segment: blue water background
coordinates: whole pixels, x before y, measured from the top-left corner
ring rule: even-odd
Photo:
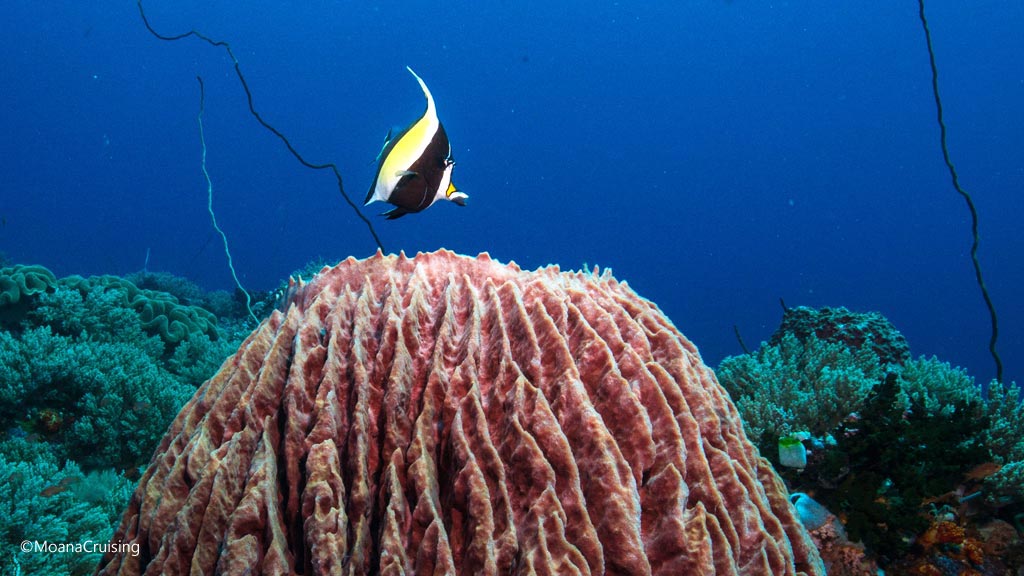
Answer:
[[[991,326],[970,265],[970,218],[942,163],[924,39],[914,1],[861,3],[812,1],[550,2],[489,2],[146,2],[150,22],[165,35],[194,29],[232,44],[260,112],[312,162],[337,162],[352,200],[361,203],[375,171],[371,164],[389,127],[402,127],[423,112],[423,96],[404,66],[412,66],[429,84],[454,147],[456,183],[471,195],[469,206],[440,205],[390,223],[376,216],[386,205],[367,209],[387,250],[411,253],[444,247],[471,255],[482,251],[530,269],[553,262],[565,268],[600,265],[658,304],[697,345],[709,365],[740,351],[733,325],[752,348],[773,333],[785,304],[880,310],[907,336],[915,355],[938,355],[985,382],[995,374],[987,346]],[[240,279],[249,288],[268,289],[312,258],[368,257],[377,249],[363,224],[341,199],[332,175],[301,167],[276,138],[253,121],[226,53],[194,39],[160,42],[144,29],[134,2],[7,1],[0,36],[0,131],[0,249],[15,261],[48,265],[57,275],[127,273],[147,267],[190,277],[209,289],[234,285],[208,217],[196,118],[199,74],[206,80],[206,141],[218,220],[229,236]],[[1024,380],[1024,305],[1024,228],[1024,3],[1014,0],[928,0],[951,150],[965,188],[972,192],[981,218],[981,261],[1001,322],[1006,380]]]

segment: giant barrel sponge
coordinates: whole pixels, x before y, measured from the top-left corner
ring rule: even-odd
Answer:
[[[379,255],[323,269],[309,284],[295,284],[284,312],[274,312],[188,403],[170,427],[130,501],[100,574],[630,574],[824,575],[816,550],[796,517],[780,479],[745,437],[736,409],[692,345],[655,306],[607,274],[563,273],[553,266],[529,273],[483,256],[470,258],[444,251],[411,257]]]

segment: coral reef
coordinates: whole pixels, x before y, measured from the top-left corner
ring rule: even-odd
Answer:
[[[26,285],[40,288],[20,297],[17,316],[0,328],[0,502],[0,541],[8,552],[0,554],[0,574],[92,574],[103,550],[98,548],[109,539],[134,486],[127,477],[138,478],[139,467],[147,462],[177,411],[234,350],[238,341],[222,337],[213,340],[204,332],[188,332],[188,337],[172,344],[157,330],[147,331],[138,301],[128,298],[130,292],[154,300],[172,302],[172,296],[133,291],[127,282],[93,282],[54,280],[49,273],[39,272],[40,281],[26,281]],[[23,539],[50,545],[78,543],[82,549],[66,552],[19,552]],[[46,270],[37,266],[14,267],[22,272]]]
[[[913,403],[906,411],[899,403],[899,378],[891,372],[864,404],[857,419],[844,422],[836,432],[836,446],[824,452],[819,466],[809,472],[803,480],[821,486],[816,494],[829,508],[843,515],[851,538],[863,541],[885,564],[908,552],[914,536],[926,528],[927,520],[923,513],[930,499],[937,498],[957,485],[965,472],[986,461],[989,456],[980,439],[984,426],[984,410],[979,402],[957,403],[949,415],[927,412],[922,403]]]
[[[144,464],[175,414],[203,380],[211,374],[231,351],[228,341],[214,343],[203,333],[180,342],[165,360],[168,344],[161,338],[146,332],[141,315],[127,305],[124,292],[108,287],[95,287],[85,293],[59,284],[53,293],[40,294],[20,325],[20,332],[0,331],[0,429],[17,428],[44,436],[59,461],[74,455],[80,464],[89,468],[131,468]]]
[[[0,538],[4,551],[0,556],[0,571],[5,574],[61,574],[73,576],[91,574],[100,558],[103,545],[110,538],[119,513],[128,500],[132,484],[114,472],[84,474],[72,461],[62,467],[46,450],[34,450],[26,446],[11,446],[9,441],[0,450],[0,501],[5,504],[0,516]],[[10,552],[21,550],[24,541],[43,544],[78,543],[84,545],[81,550],[65,553],[46,552],[14,554]],[[12,460],[4,454],[26,452],[23,459]]]
[[[167,573],[361,574],[366,573],[825,574],[816,551],[796,516],[780,480],[747,440],[734,407],[694,348],[653,305],[610,277],[543,269],[532,273],[491,261],[486,255],[473,259],[442,251],[410,258],[378,255],[359,262],[351,258],[291,291],[287,311],[274,313],[191,399],[172,424],[132,498],[113,540],[139,544],[141,555],[107,554],[99,573],[138,574],[152,567]]]
[[[992,521],[980,527],[946,518],[941,515],[932,520],[929,526],[916,540],[914,552],[890,567],[891,572],[898,574],[918,574],[930,576],[992,576],[1021,573],[1012,569],[1010,565],[1021,566],[1024,552],[1020,536],[1012,526],[1000,521]]]
[[[884,566],[908,567],[924,545],[914,539],[926,534],[932,513],[940,505],[954,511],[955,520],[969,526],[995,518],[1011,520],[1024,510],[1024,407],[1019,401],[1019,388],[992,382],[986,398],[967,372],[932,358],[910,359],[904,339],[878,314],[859,314],[840,309],[789,308],[781,329],[755,353],[724,359],[718,370],[718,378],[733,397],[750,434],[764,454],[772,458],[795,451],[792,444],[800,439],[808,451],[805,467],[779,470],[792,490],[808,491],[843,520],[846,531]]]

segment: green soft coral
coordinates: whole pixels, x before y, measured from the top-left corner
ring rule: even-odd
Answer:
[[[7,457],[9,441],[0,446],[0,503],[0,541],[5,552],[0,555],[0,566],[4,573],[17,573],[39,575],[83,575],[93,573],[101,553],[35,553],[22,551],[23,542],[66,544],[86,543],[99,544],[110,540],[121,509],[126,505],[132,489],[132,483],[112,471],[86,475],[71,461],[60,467],[54,458],[45,452],[37,452],[28,460]],[[32,452],[24,450],[9,450],[13,452]]]
[[[867,348],[854,352],[841,343],[823,341],[811,334],[801,343],[793,334],[785,334],[777,345],[764,344],[755,354],[730,357],[723,360],[717,371],[718,379],[734,399],[743,418],[748,434],[756,440],[763,453],[768,454],[779,437],[806,430],[816,436],[824,436],[836,427],[842,420],[858,410],[870,392],[879,382],[883,374],[877,355]]]
[[[1001,468],[985,480],[987,500],[994,505],[1001,506],[1011,503],[1024,503],[1024,406],[1021,402],[1021,390],[1015,383],[1005,385],[997,381],[990,382],[986,399],[982,392],[965,370],[940,361],[934,357],[908,361],[899,374],[900,389],[896,404],[906,409],[921,405],[925,414],[949,419],[956,416],[955,411],[965,406],[979,406],[984,414],[975,414],[975,419],[985,418],[986,426],[978,438],[963,438],[966,440],[979,440],[991,457]]]
[[[106,342],[74,338],[53,333],[49,326],[27,329],[19,340],[0,332],[3,345],[0,362],[5,366],[0,391],[0,397],[5,403],[0,414],[0,423],[4,428],[17,427],[44,435],[61,457],[74,456],[83,466],[131,468],[144,463],[179,409],[195,391],[196,385],[168,371],[142,348],[125,342]],[[44,411],[57,414],[62,424],[54,431],[40,425]]]
[[[813,489],[830,510],[845,515],[847,531],[881,557],[896,558],[910,545],[905,535],[919,533],[926,523],[922,514],[927,504],[963,488],[967,472],[992,459],[1002,467],[985,480],[982,491],[994,514],[1014,514],[1024,502],[1024,411],[1018,386],[992,382],[986,397],[966,371],[932,357],[885,363],[866,347],[851,350],[845,342],[826,342],[811,334],[802,341],[785,331],[753,354],[726,358],[717,369],[718,378],[735,400],[746,429],[764,454],[773,459],[779,439],[798,431],[810,431],[815,437],[831,439],[814,450],[804,470],[784,476],[791,483]]]
[[[942,362],[933,356],[929,359],[924,357],[914,360],[909,360],[898,370],[899,380],[899,389],[896,402],[905,409],[909,409],[911,405],[922,405],[927,414],[941,416],[950,416],[955,406],[967,403],[981,403],[981,394],[972,377],[962,368],[952,366],[948,363]]]
[[[869,395],[886,373],[877,356],[870,349],[851,350],[840,342],[827,342],[811,335],[801,342],[791,334],[785,333],[777,344],[765,344],[754,354],[729,357],[723,360],[717,371],[718,378],[735,400],[749,434],[764,441],[763,451],[780,437],[805,430],[816,436],[826,436],[845,418],[859,411]],[[935,359],[936,357],[906,360],[903,366],[891,365],[887,367],[898,377],[894,407],[908,411],[913,407],[927,415],[950,417],[957,406],[981,403],[980,391],[966,371]]]
[[[179,344],[174,350],[173,354],[166,361],[167,369],[187,382],[201,383],[217,371],[226,359],[236,351],[238,340],[219,339],[215,341],[211,340],[205,335],[197,335]]]
[[[179,408],[232,351],[232,344],[224,339],[213,340],[201,333],[181,342],[168,354],[166,341],[147,331],[138,313],[125,305],[128,296],[119,288],[97,284],[83,291],[61,285],[55,292],[40,295],[35,309],[28,313],[19,334],[0,331],[0,429],[18,428],[43,435],[60,457],[75,456],[84,467],[133,467],[145,462]],[[55,419],[60,424],[45,426],[44,417]]]
[[[1001,467],[999,471],[985,480],[989,491],[989,500],[996,504],[1005,504],[1009,502],[1024,502],[1024,407],[1021,388],[1014,383],[1006,385],[994,380],[988,387],[988,401],[989,427],[985,434],[985,441],[994,459]]]

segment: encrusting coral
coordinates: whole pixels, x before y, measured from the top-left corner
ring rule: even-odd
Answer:
[[[107,554],[98,573],[347,574],[451,573],[624,574],[823,574],[820,559],[794,512],[780,479],[745,437],[735,408],[692,346],[656,307],[607,274],[562,273],[553,267],[533,272],[444,251],[412,257],[379,255],[325,269],[307,285],[294,287],[286,312],[275,312],[192,398],[172,424],[130,502],[113,541],[140,544],[141,554]]]
[[[769,345],[778,345],[784,336],[791,335],[795,337],[802,343],[812,336],[820,340],[842,344],[847,348],[853,350],[867,349],[877,356],[882,365],[901,365],[910,358],[909,346],[903,335],[883,316],[876,312],[853,312],[843,307],[833,307],[814,308],[800,306],[785,308],[782,321],[779,327],[769,340]]]
[[[17,265],[0,268],[0,329],[17,324],[31,307],[31,299],[37,295],[53,292],[56,285],[56,278],[46,267],[35,265]]]
[[[35,265],[17,265],[10,267],[0,268],[0,307],[15,304],[25,297],[53,290],[56,282],[54,275],[46,267]]]
[[[176,344],[193,336],[203,334],[214,340],[218,338],[217,319],[212,313],[198,306],[180,304],[177,298],[165,292],[141,289],[131,282],[117,276],[105,275],[85,278],[78,276],[70,276],[59,280],[62,286],[77,290],[84,296],[91,292],[98,290],[120,295],[122,306],[133,309],[138,315],[145,330],[160,337],[169,344]]]

